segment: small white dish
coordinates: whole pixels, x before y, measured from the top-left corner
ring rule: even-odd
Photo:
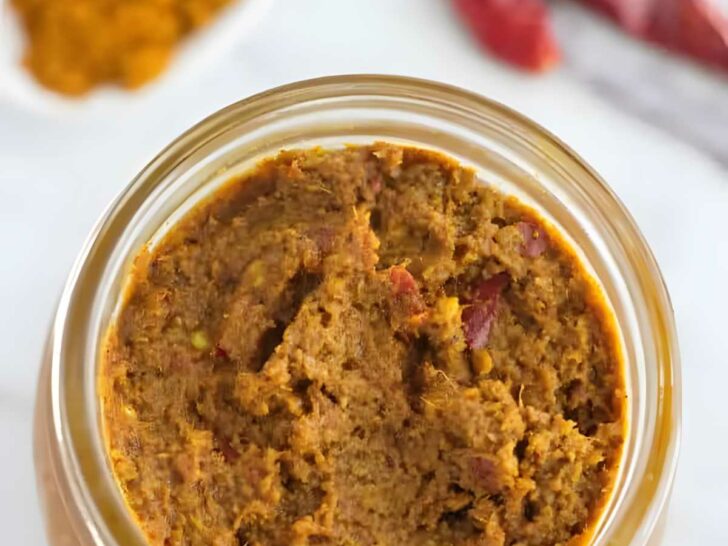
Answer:
[[[272,4],[274,0],[235,0],[216,18],[208,25],[189,36],[181,42],[168,67],[159,77],[140,89],[131,91],[111,86],[103,86],[80,98],[69,98],[46,89],[39,85],[21,63],[26,38],[9,0],[0,0],[0,102],[8,103],[46,116],[101,116],[113,113],[118,114],[120,110],[168,86],[179,85],[191,79],[203,69],[222,57],[240,41],[254,30]]]

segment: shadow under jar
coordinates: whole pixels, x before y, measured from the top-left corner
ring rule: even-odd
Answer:
[[[143,248],[151,249],[188,211],[232,178],[250,171],[258,161],[290,148],[337,148],[347,144],[368,144],[377,140],[438,151],[474,169],[479,179],[533,208],[562,235],[598,284],[613,314],[625,370],[627,433],[615,485],[593,528],[590,544],[657,545],[676,465],[680,418],[679,356],[670,301],[654,258],[628,212],[596,174],[566,146],[531,121],[494,102],[453,87],[427,81],[385,76],[340,76],[296,83],[272,90],[222,109],[181,136],[152,161],[112,204],[93,230],[72,270],[62,296],[49,339],[38,388],[35,428],[36,470],[50,544],[143,545],[144,537],[130,514],[112,472],[105,445],[101,410],[97,387],[104,337],[119,311],[133,261]]]

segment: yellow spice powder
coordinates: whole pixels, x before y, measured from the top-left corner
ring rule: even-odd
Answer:
[[[155,78],[167,65],[176,45],[190,32],[206,23],[231,0],[11,0],[19,16],[28,38],[24,59],[25,64],[40,83],[48,88],[67,95],[81,95],[101,84],[114,84],[129,88],[136,88]]]

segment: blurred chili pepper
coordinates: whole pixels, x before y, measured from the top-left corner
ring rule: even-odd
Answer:
[[[710,0],[581,0],[586,4],[605,13],[634,35],[728,72],[728,19]]]
[[[728,18],[708,0],[579,0],[584,4],[605,14],[631,34],[728,72]],[[454,6],[479,43],[499,58],[515,66],[529,71],[540,72],[554,66],[560,58],[559,48],[553,34],[548,9],[544,0],[453,0]]]
[[[580,0],[585,4],[590,7],[594,8],[608,16],[629,32],[637,35],[641,35],[646,31],[650,24],[654,10],[654,6],[661,2],[661,0]]]
[[[680,53],[687,55],[728,72],[728,18],[715,6],[704,0],[662,0],[648,31],[648,39]]]
[[[478,42],[500,59],[525,70],[536,72],[542,72],[556,64],[560,57],[560,50],[554,38],[547,7],[542,0],[453,0],[456,8],[464,22],[471,30]]]

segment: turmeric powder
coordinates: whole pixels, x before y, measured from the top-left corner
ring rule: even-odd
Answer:
[[[12,0],[28,38],[24,59],[25,64],[39,83],[61,94],[80,96],[101,84],[112,84],[131,89],[139,87],[153,79],[165,69],[177,45],[186,35],[210,21],[231,0]]]

